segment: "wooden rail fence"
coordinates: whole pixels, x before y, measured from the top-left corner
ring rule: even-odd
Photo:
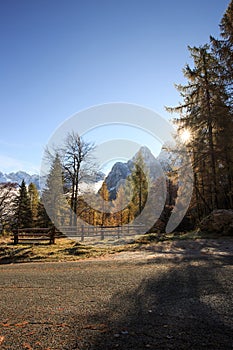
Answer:
[[[50,245],[55,243],[55,239],[57,232],[55,227],[50,227],[52,228],[20,228],[12,230],[13,234],[13,240],[14,244],[17,244],[22,241],[23,242],[28,242],[35,243],[41,241],[48,241]]]
[[[62,237],[76,238],[83,242],[86,239],[98,239],[103,240],[110,237],[118,239],[123,237],[134,236],[142,232],[143,225],[112,226],[95,226],[79,225],[77,226],[62,226],[58,229],[54,227],[48,228],[20,228],[12,230],[13,236],[13,240],[14,244],[18,244],[20,242],[25,242],[36,243],[40,241],[48,241],[50,245],[55,243],[55,238]]]
[[[102,240],[109,237],[116,238],[118,239],[123,237],[134,236],[141,233],[144,227],[144,225],[136,225],[114,226],[99,226],[79,225],[77,226],[65,226],[59,227],[60,231],[65,235],[71,238],[78,238],[82,241],[89,238],[89,239],[94,238],[96,239],[99,238]]]

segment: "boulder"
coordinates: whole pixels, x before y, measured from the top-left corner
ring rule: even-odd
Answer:
[[[233,210],[229,209],[230,210],[222,209],[217,209],[219,210],[215,210],[212,212],[206,217],[201,221],[199,227],[202,232],[217,233],[224,235],[233,235]]]

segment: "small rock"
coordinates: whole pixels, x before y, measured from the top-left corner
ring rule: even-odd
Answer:
[[[232,235],[233,233],[233,210],[229,209],[230,210],[223,209],[219,209],[213,211],[200,222],[199,227],[201,231],[206,232],[217,233],[221,234]]]
[[[167,339],[172,339],[173,337],[174,336],[168,335],[167,334]]]

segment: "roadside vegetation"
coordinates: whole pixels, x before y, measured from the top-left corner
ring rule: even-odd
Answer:
[[[199,240],[204,239],[227,239],[232,241],[233,237],[214,234],[205,233],[198,231],[182,232],[178,232],[166,234],[151,233],[138,236],[128,244],[122,240],[117,241],[113,244],[109,245],[105,240],[98,244],[89,245],[80,243],[67,238],[61,238],[57,239],[55,244],[51,245],[47,243],[33,243],[35,244],[23,243],[14,246],[10,235],[0,237],[0,264],[36,262],[52,262],[73,261],[77,261],[81,259],[86,259],[101,258],[105,256],[123,252],[130,252],[143,250],[162,242]]]
[[[183,72],[186,79],[185,85],[176,84],[181,100],[177,107],[167,107],[168,111],[179,116],[172,121],[176,124],[179,137],[175,149],[167,146],[166,150],[171,156],[171,164],[164,170],[166,178],[166,194],[165,203],[161,203],[162,211],[158,219],[150,228],[150,234],[141,236],[127,245],[123,240],[113,243],[111,247],[106,245],[103,234],[101,245],[89,246],[64,239],[59,240],[54,246],[39,244],[18,244],[15,248],[9,238],[2,238],[0,245],[0,261],[46,261],[73,260],[98,256],[123,250],[135,249],[142,244],[180,239],[194,239],[210,237],[216,238],[225,235],[233,236],[233,100],[232,96],[233,86],[233,26],[233,1],[231,1],[220,23],[220,40],[210,36],[209,43],[196,47],[189,47],[192,63],[184,67]],[[133,223],[142,212],[147,202],[149,185],[156,195],[155,207],[161,199],[161,175],[149,184],[146,177],[145,160],[141,154],[134,160],[131,172],[125,180],[129,185],[117,188],[116,198],[111,198],[111,190],[104,179],[97,196],[91,192],[85,197],[80,189],[81,182],[94,183],[100,174],[93,155],[95,145],[86,141],[78,134],[73,132],[68,133],[63,145],[47,150],[45,160],[48,172],[44,176],[45,186],[40,192],[32,182],[28,187],[23,179],[21,184],[14,183],[0,184],[0,234],[11,233],[13,229],[50,228],[54,225],[59,229],[66,226],[77,228],[80,221],[95,227],[118,227]],[[177,207],[179,212],[187,207],[182,199],[187,196],[185,190],[189,184],[179,180],[179,171],[184,169],[186,165],[179,162],[184,156],[180,146],[181,139],[186,145],[191,161],[194,174],[193,185],[193,194],[186,215],[176,229],[180,233],[164,234],[171,215]],[[132,187],[132,196],[127,196]],[[126,197],[131,199],[125,204]],[[107,204],[111,210],[106,209]]]

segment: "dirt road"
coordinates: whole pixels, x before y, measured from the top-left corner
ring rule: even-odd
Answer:
[[[202,249],[193,243],[186,250],[185,243],[174,244],[164,251],[151,247],[146,250],[128,254],[124,253],[98,260],[74,262],[0,265],[0,287],[1,291],[0,308],[0,349],[66,350],[79,349],[83,350],[142,349],[233,349],[233,267],[233,259],[232,242],[225,241],[222,245],[214,241],[202,244]]]

